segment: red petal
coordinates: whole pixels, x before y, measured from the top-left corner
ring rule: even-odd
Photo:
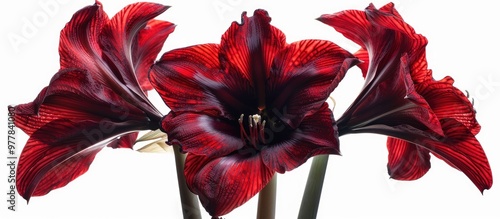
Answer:
[[[43,102],[45,98],[48,87],[44,87],[40,92],[33,102],[28,103],[24,104],[20,104],[15,106],[15,113],[18,114],[27,114],[29,115],[34,114],[38,114],[40,106]]]
[[[357,58],[362,62],[357,65],[361,70],[364,78],[365,78],[369,67],[369,57],[368,50],[367,52],[365,48],[364,50],[363,48],[359,50],[354,54],[356,58]]]
[[[262,149],[261,154],[263,162],[271,169],[277,172],[283,173],[294,169],[307,161],[310,157],[322,154],[339,154],[339,147],[337,127],[333,119],[333,114],[329,108],[328,110],[328,104],[324,103],[322,107],[314,114],[305,118],[298,127],[288,139],[275,145],[270,145]]]
[[[338,121],[341,135],[345,133],[343,129],[347,127],[353,129],[376,123],[392,126],[403,125],[410,125],[421,130],[429,129],[439,134],[442,132],[438,118],[432,111],[431,107],[421,95],[415,91],[413,84],[432,79],[425,60],[425,47],[428,41],[422,35],[416,34],[413,28],[403,21],[399,13],[394,9],[393,4],[388,4],[378,11],[372,4],[364,11],[345,11],[331,15],[323,15],[319,20],[333,27],[362,47],[356,54],[365,62],[360,66],[366,79],[365,86],[361,93],[344,115]],[[350,120],[350,124],[346,125],[344,120]]]
[[[347,70],[358,62],[353,55],[331,42],[320,40],[303,40],[289,45],[276,56],[267,85],[267,90],[266,94],[269,101],[268,105],[278,109],[284,109],[286,112],[280,116],[280,119],[294,129],[299,125],[303,118],[316,112],[323,104],[328,97],[345,75]]]
[[[390,127],[381,125],[366,127],[358,132],[378,133],[406,140],[425,148],[438,156],[437,157],[444,160],[453,167],[462,171],[476,186],[481,192],[492,187],[492,172],[487,158],[480,144],[468,128],[459,122],[453,119],[441,119],[441,126],[443,127],[445,138],[407,126]]]
[[[245,11],[242,15],[241,25],[234,21],[231,26],[222,37],[221,44],[221,60],[223,67],[228,74],[237,74],[249,81],[252,86],[262,86],[259,84],[264,84],[269,74],[272,62],[275,56],[286,44],[286,39],[284,34],[278,29],[270,25],[271,18],[268,16],[267,11],[261,10],[255,10],[253,17],[248,18]]]
[[[469,99],[459,90],[453,86],[453,81],[449,76],[441,81],[430,80],[416,85],[417,92],[425,98],[438,118],[451,118],[456,120],[464,125],[475,135],[480,132],[480,126],[475,117],[475,111]]]
[[[100,37],[99,42],[103,52],[103,59],[109,64],[111,69],[118,81],[119,81],[140,96],[144,96],[137,79],[137,67],[142,67],[153,64],[154,62],[139,64],[142,60],[134,60],[138,54],[134,54],[134,49],[140,49],[133,45],[138,43],[140,45],[145,42],[137,42],[138,36],[150,20],[167,10],[169,6],[153,3],[140,2],[128,5],[115,15],[103,28]],[[161,25],[156,27],[161,29],[151,31],[157,33],[165,31]],[[165,37],[161,35],[154,39],[159,43]],[[161,33],[166,35],[170,30],[166,30],[167,33]],[[147,61],[155,60],[150,58]],[[150,33],[144,33],[149,36]]]
[[[199,195],[201,203],[209,214],[213,216],[219,216],[224,215],[246,202],[261,190],[271,179],[274,173],[262,163],[260,156],[245,157],[239,154],[235,154],[215,159],[210,159],[203,156],[188,154],[186,161],[185,168],[186,182],[189,187],[194,193]]]
[[[341,135],[357,129],[361,129],[365,126],[377,124],[392,126],[405,125],[409,125],[422,130],[430,130],[438,134],[443,134],[438,119],[424,98],[415,91],[413,83],[410,77],[407,60],[407,56],[403,56],[400,61],[399,70],[394,70],[384,75],[377,75],[367,82],[361,93],[345,113],[339,118],[338,123],[339,130]]]
[[[383,32],[393,32],[396,34],[393,41],[389,40],[389,42],[393,42],[392,45],[401,47],[402,52],[408,53],[409,57],[410,71],[414,82],[417,83],[428,80],[432,78],[431,72],[427,68],[427,63],[425,53],[425,47],[427,44],[427,40],[424,36],[417,34],[413,28],[403,20],[401,16],[394,7],[395,6],[391,3],[378,10],[372,5],[367,8],[366,11],[367,16],[371,23],[381,28]],[[374,47],[374,53],[378,53],[375,51],[383,51],[384,45],[380,45],[380,50]],[[378,40],[382,40],[387,42],[389,38],[379,38]]]
[[[169,34],[173,32],[175,28],[175,25],[169,22],[156,20],[152,20],[147,23],[147,26],[138,33],[137,38],[132,46],[132,51],[134,63],[134,68],[136,71],[137,78],[143,90],[146,91],[153,89],[148,79],[148,73],[152,65],[156,59],[163,46],[164,42],[169,35]]]
[[[76,123],[66,119],[58,119],[47,124],[38,130],[32,135],[23,149],[19,161],[16,181],[18,190],[21,196],[28,200],[33,196],[39,196],[44,195],[53,190],[64,186],[87,171],[97,152],[99,152],[111,139],[120,134],[134,129],[137,125],[132,122],[128,123],[114,123],[109,120],[102,120],[98,122],[92,121],[87,121]]]
[[[104,118],[115,121],[138,121],[146,124],[155,119],[156,118],[148,118],[145,113],[132,104],[127,102],[114,91],[95,80],[88,72],[79,70],[66,69],[56,74],[49,85],[39,95],[34,102],[22,105],[16,108],[16,125],[29,135],[41,127],[50,122],[55,120],[64,118],[74,121],[100,121]],[[151,122],[152,128],[157,125],[152,121]],[[28,105],[34,105],[31,107],[24,107]]]
[[[379,9],[380,11],[391,15],[391,16],[395,16],[397,18],[402,20],[403,19],[401,15],[399,13],[394,7],[394,3],[390,2],[383,6]]]
[[[418,83],[432,78],[431,73],[427,68],[427,63],[425,57],[425,47],[427,43],[427,39],[423,36],[415,33],[414,29],[404,21],[398,12],[394,8],[392,3],[391,3],[378,10],[372,4],[364,11],[350,10],[337,13],[330,15],[323,15],[318,19],[322,22],[333,27],[345,36],[361,46],[363,50],[369,51],[369,53],[371,69],[376,70],[377,69],[381,70],[390,65],[395,65],[394,59],[398,60],[406,52],[409,57],[409,67],[413,81]],[[366,69],[362,66],[362,70]],[[376,66],[383,66],[378,68]]]
[[[239,125],[237,121],[233,121],[216,118],[202,114],[190,113],[182,113],[178,114],[171,112],[166,116],[162,122],[162,127],[169,137],[169,144],[176,144],[180,145],[183,152],[187,152],[199,155],[203,155],[209,157],[218,157],[226,155],[242,148],[246,143],[241,139]]]
[[[171,24],[167,22],[153,21],[149,22],[152,18],[166,10],[167,6],[151,3],[140,3],[132,4],[126,7],[110,20],[103,11],[101,3],[97,1],[95,5],[87,7],[77,12],[62,31],[59,49],[61,58],[61,69],[72,68],[84,69],[90,72],[93,78],[101,83],[106,84],[126,99],[130,100],[137,99],[136,105],[152,116],[162,116],[149,102],[140,86],[151,90],[146,74],[160,50],[164,40],[173,29]]]
[[[242,100],[233,97],[232,92],[224,81],[226,75],[220,74],[218,56],[219,48],[217,44],[203,44],[174,50],[166,53],[162,56],[161,60],[154,65],[150,74],[150,81],[154,87],[172,111],[177,112],[203,112],[210,115],[217,116],[223,116],[229,118],[233,116],[229,111],[232,106],[244,108],[248,108]]]
[[[431,139],[424,139],[420,144],[427,147],[445,161],[466,174],[481,192],[492,187],[492,172],[487,158],[481,145],[467,127],[453,119],[442,119],[442,125],[446,138],[437,143]]]
[[[236,98],[255,107],[250,110],[237,107],[237,111],[246,114],[253,114],[257,113],[255,106],[261,109],[266,108],[266,82],[269,76],[272,62],[276,54],[285,47],[286,43],[285,35],[278,29],[270,25],[271,19],[265,10],[256,10],[253,17],[248,18],[245,11],[242,15],[242,20],[241,24],[234,22],[222,37],[221,46],[220,58],[223,71],[227,74],[224,79],[232,94]]]
[[[425,53],[422,53],[422,54],[417,60],[413,62],[412,66],[410,66],[410,74],[412,75],[412,79],[414,83],[427,81],[428,80],[432,78],[432,71],[427,69],[427,63],[425,55]],[[369,58],[369,54],[367,50],[363,48],[359,49],[354,55],[359,59],[362,61],[358,66],[361,70],[364,78],[366,76],[369,66],[370,61]]]
[[[430,161],[430,156],[429,151],[423,148],[416,145],[400,139],[389,137],[387,142],[387,146],[389,153],[388,158],[388,162],[387,166],[389,175],[394,179],[401,180],[414,180],[418,179],[424,175],[429,170],[431,166]]]
[[[14,106],[15,118],[15,122],[16,126],[22,130],[28,135],[30,135],[43,125],[55,119],[51,115],[50,117],[42,116],[37,118],[33,116],[39,114],[40,107],[43,102],[45,98],[48,87],[44,87],[38,95],[33,102],[28,103],[24,104],[21,104]]]
[[[331,14],[325,14],[316,19],[335,28],[339,32],[349,39],[353,41],[357,44],[363,46],[370,42],[371,32],[377,31],[370,23],[367,19],[366,15],[363,11],[357,10],[346,10]]]
[[[103,10],[102,4],[96,1],[96,4],[84,8],[75,13],[70,21],[66,25],[61,32],[59,47],[60,61],[61,68],[77,68],[86,69],[93,73],[96,79],[102,82],[106,81],[106,71],[110,71],[101,58],[102,52],[98,42],[99,36],[103,27],[109,20],[109,18]]]
[[[54,75],[48,87],[41,107],[45,106],[51,110],[46,113],[58,114],[58,118],[67,118],[73,120],[87,120],[93,117],[98,118],[108,118],[112,120],[125,121],[129,120],[144,121],[148,120],[143,111],[136,107],[133,100],[125,100],[117,91],[94,79],[93,75],[87,71],[75,69],[66,69]],[[79,113],[88,115],[90,117],[75,117],[74,113]],[[39,115],[42,115],[42,109],[39,109]]]
[[[135,132],[131,133],[123,135],[109,143],[107,146],[115,149],[117,148],[121,148],[132,149],[134,145],[139,133],[138,132]]]

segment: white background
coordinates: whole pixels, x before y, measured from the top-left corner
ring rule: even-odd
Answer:
[[[356,219],[384,217],[388,219],[411,218],[500,218],[500,188],[496,183],[482,195],[465,175],[433,157],[431,170],[421,179],[411,182],[391,181],[386,172],[387,153],[384,136],[361,134],[341,137],[341,150],[344,156],[331,156],[319,212],[317,218]],[[429,65],[437,79],[450,75],[455,78],[457,88],[468,90],[475,101],[477,117],[483,129],[477,136],[487,154],[495,177],[500,175],[500,149],[498,137],[500,80],[499,54],[500,44],[498,3],[486,0],[466,1],[451,4],[451,1],[429,1],[402,0],[396,2],[396,7],[408,23],[430,40],[427,48]],[[79,218],[182,218],[172,153],[156,154],[142,154],[128,150],[114,150],[106,147],[97,157],[87,173],[65,187],[51,192],[45,196],[32,198],[29,205],[19,197],[17,213],[8,211],[6,205],[0,206],[2,218],[36,218],[40,219]],[[94,4],[92,0],[80,1],[33,0],[29,1],[4,1],[0,10],[1,27],[0,32],[2,77],[1,120],[6,123],[7,105],[30,102],[48,82],[59,66],[58,46],[59,32],[77,10],[87,5]],[[239,21],[241,12],[246,10],[251,15],[255,8],[267,9],[273,19],[272,24],[281,29],[287,36],[288,42],[311,38],[327,39],[336,42],[353,53],[358,47],[344,38],[333,29],[315,20],[319,15],[347,9],[364,9],[371,1],[352,1],[342,0],[320,1],[281,1],[208,0],[201,1],[171,0],[158,2],[173,6],[158,18],[178,24],[176,30],[165,43],[164,51],[198,43],[219,42],[220,37],[234,20]],[[310,162],[293,171],[279,176],[278,183],[277,218],[296,218]],[[362,76],[354,67],[333,94],[337,102],[335,117],[339,117],[355,96],[362,85]],[[246,204],[230,213],[225,218],[255,218],[257,198],[253,198]],[[132,1],[117,1],[102,0],[106,12],[111,16]],[[0,189],[2,193],[7,190],[7,166],[2,166],[0,174]],[[154,103],[166,114],[169,110],[156,95],[152,93]],[[20,46],[10,42],[9,36],[22,36],[25,40]],[[18,154],[28,137],[21,132],[18,136]],[[23,33],[22,28],[27,25],[34,25],[36,31],[29,34]],[[41,5],[48,2],[56,3],[56,7],[48,11]],[[1,159],[5,159],[8,146],[2,146]],[[378,8],[388,1],[373,1]],[[5,142],[6,131],[0,133]],[[3,124],[1,130],[6,130],[7,124]],[[6,195],[2,195],[1,200],[7,199]],[[204,218],[210,217],[203,211]]]

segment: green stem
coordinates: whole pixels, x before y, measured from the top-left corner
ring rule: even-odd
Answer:
[[[274,219],[275,217],[276,198],[277,184],[277,175],[275,174],[269,183],[260,191],[259,195],[258,204],[257,215],[257,219]]]
[[[185,154],[180,153],[180,149],[178,145],[174,145],[174,151],[176,166],[177,175],[180,195],[182,207],[183,217],[185,219],[201,219],[201,214],[200,212],[198,199],[196,195],[191,192],[187,186],[185,176],[184,177]]]
[[[329,155],[318,155],[313,158],[313,160],[304,192],[299,212],[298,219],[314,219],[316,218],[320,200],[321,196],[324,179],[327,166],[328,160]]]

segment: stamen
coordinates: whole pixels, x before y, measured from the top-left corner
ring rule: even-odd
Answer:
[[[260,115],[256,114],[252,116],[249,116],[249,120],[251,118],[252,125],[250,125],[250,134],[252,142],[253,145],[256,146],[258,142],[259,137],[259,133],[258,131],[260,119]]]
[[[240,125],[240,135],[243,141],[245,141],[245,139],[249,139],[249,136],[247,134],[243,125],[243,119],[244,115],[242,113],[240,117],[238,120],[238,121]]]
[[[240,124],[241,125],[242,125],[242,121],[244,116],[244,114],[241,114],[238,120]]]
[[[265,134],[264,129],[266,122],[266,120],[263,120],[260,128],[260,134],[259,136],[262,143],[266,144],[266,142],[264,138],[264,132]]]
[[[249,144],[250,144],[257,149],[258,149],[259,142],[266,144],[264,137],[264,130],[266,122],[265,120],[262,120],[262,118],[259,114],[249,115],[248,118],[248,134],[243,123],[244,116],[243,114],[239,117],[238,121],[240,125],[240,134],[243,141],[248,140]]]

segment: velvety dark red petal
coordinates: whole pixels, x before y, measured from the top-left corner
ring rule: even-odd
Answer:
[[[438,134],[443,134],[438,118],[433,112],[431,108],[423,97],[418,94],[415,89],[409,73],[407,56],[403,56],[399,63],[400,65],[398,70],[390,74],[394,77],[374,77],[371,81],[366,83],[361,93],[346,111],[338,120],[338,124],[340,135],[346,134],[353,130],[369,125],[380,124],[391,126],[405,125],[409,125],[422,130],[430,130]]]
[[[395,8],[394,5],[395,7],[394,3],[390,2],[380,8],[379,11],[386,13],[390,15],[402,20],[403,19],[401,15],[399,13]],[[370,5],[370,7],[373,7],[373,5]]]
[[[115,148],[120,148],[133,149],[133,147],[137,138],[139,133],[138,132],[135,132],[131,133],[120,136],[116,139],[110,142],[107,146],[108,147]]]
[[[367,16],[371,23],[379,27],[382,32],[388,33],[393,32],[395,36],[393,37],[394,41],[393,46],[398,46],[401,51],[408,54],[409,58],[410,73],[414,82],[417,83],[432,79],[431,71],[427,69],[427,64],[425,52],[425,47],[427,44],[427,39],[423,36],[415,32],[414,28],[405,22],[394,7],[393,3],[390,3],[379,10],[378,10],[371,4],[366,10]],[[383,40],[388,41],[388,38],[380,38],[374,40]],[[374,48],[370,48],[374,50],[374,54],[377,51],[384,51]],[[382,45],[378,48],[388,48]],[[369,46],[365,47],[369,49]]]
[[[353,41],[358,45],[363,46],[367,44],[370,40],[371,32],[376,31],[376,30],[367,19],[366,15],[364,11],[356,10],[345,10],[332,14],[325,14],[320,16],[317,20],[335,28],[339,32],[349,39]]]
[[[169,6],[153,3],[141,2],[128,5],[115,15],[102,29],[100,36],[99,41],[103,54],[103,58],[109,65],[116,79],[126,86],[137,95],[145,98],[136,75],[137,67],[143,67],[148,63],[140,64],[141,60],[134,60],[138,54],[132,54],[141,48],[133,47],[134,44],[141,45],[147,45],[137,41],[142,29],[145,28],[150,20],[167,10]],[[144,32],[143,33],[150,36],[153,33],[161,34],[149,40],[154,40],[158,43],[165,38],[164,34],[168,34],[169,30],[164,31],[165,26],[156,26],[153,28],[159,28],[148,33]],[[155,44],[153,50],[157,49]],[[154,64],[151,61],[150,65]],[[152,60],[151,58],[146,60]]]
[[[193,193],[198,194],[202,204],[208,213],[213,216],[218,216],[225,215],[246,202],[261,190],[270,181],[275,173],[263,164],[259,155],[248,157],[239,154],[235,154],[215,159],[210,159],[206,157],[188,153],[185,166],[186,183]]]
[[[240,74],[255,86],[259,83],[264,83],[269,74],[272,62],[275,56],[286,44],[286,39],[284,34],[278,29],[270,25],[271,19],[265,10],[255,10],[253,17],[248,18],[245,11],[242,15],[242,19],[241,24],[234,22],[222,37],[221,44],[221,55],[222,63],[226,70],[230,74]]]
[[[273,145],[270,145],[262,149],[261,154],[263,162],[271,169],[277,172],[283,173],[294,169],[306,162],[310,157],[322,154],[340,154],[337,127],[334,120],[332,111],[328,108],[328,104],[324,103],[323,105],[316,113],[304,118],[300,125],[288,139]]]
[[[204,114],[190,113],[182,113],[178,114],[171,112],[162,120],[162,127],[169,137],[169,145],[179,144],[183,152],[188,152],[193,154],[202,155],[209,157],[217,157],[226,155],[240,149],[245,145],[245,141],[241,139],[240,132],[239,123],[235,121],[226,120],[209,116]]]
[[[107,77],[106,75],[110,70],[101,58],[102,52],[98,42],[99,36],[103,27],[109,20],[109,18],[103,10],[101,3],[97,2],[95,4],[84,8],[75,13],[70,21],[66,25],[61,32],[59,45],[60,63],[62,69],[67,68],[77,68],[86,69],[93,73],[95,78],[101,82],[105,82]]]
[[[28,200],[33,196],[39,196],[44,195],[53,190],[64,186],[87,171],[96,154],[111,140],[121,134],[132,130],[144,128],[142,124],[133,122],[115,123],[109,120],[95,121],[84,121],[76,123],[66,119],[59,119],[46,124],[31,135],[20,156],[17,172],[16,181],[18,191],[21,196]]]
[[[169,35],[169,34],[173,32],[175,28],[175,25],[169,22],[157,20],[152,20],[147,23],[147,25],[138,33],[137,38],[132,45],[132,52],[134,64],[134,68],[136,71],[136,75],[142,89],[146,91],[153,89],[149,81],[148,77],[148,73],[152,65],[156,59],[163,46],[164,42]]]
[[[234,77],[233,81],[237,81],[237,83],[232,83],[228,85],[236,95],[241,94],[241,98],[248,98],[247,90],[249,89],[245,86],[245,82],[255,89],[256,99],[246,101],[257,101],[253,104],[263,108],[265,104],[265,87],[266,81],[269,76],[271,65],[276,54],[285,47],[286,43],[285,35],[278,29],[270,25],[271,19],[265,10],[256,10],[251,18],[246,16],[246,12],[242,14],[242,19],[241,24],[234,22],[222,37],[220,55],[222,68],[230,77]]]
[[[475,135],[480,132],[480,126],[475,117],[475,111],[469,99],[459,90],[453,86],[453,80],[451,77],[447,77],[440,81],[429,80],[425,82],[416,85],[417,92],[425,98],[438,118],[451,118],[456,120],[464,125]]]
[[[368,8],[375,13],[382,13],[384,16],[374,16],[376,18],[372,22],[380,24],[384,26],[385,22],[378,22],[377,18],[384,17],[391,18],[389,24],[384,27],[394,30],[402,32],[409,37],[409,41],[414,41],[412,44],[414,49],[411,57],[410,71],[414,82],[418,83],[432,79],[432,71],[428,69],[425,51],[425,47],[427,43],[427,41],[423,36],[416,34],[414,30],[411,26],[404,22],[402,17],[394,7],[394,3],[388,3],[382,7],[377,11],[373,6]]]
[[[343,78],[349,68],[358,63],[358,61],[353,55],[331,42],[320,40],[303,40],[289,45],[277,55],[273,63],[269,80],[266,84],[267,107],[282,109],[287,112],[278,115],[282,121],[286,123],[293,128],[297,128],[304,117],[315,113],[322,105]]]
[[[38,95],[33,102],[12,106],[10,107],[14,107],[15,118],[15,122],[16,126],[22,130],[28,135],[30,135],[39,128],[50,121],[55,119],[52,117],[41,117],[41,121],[30,122],[30,120],[34,115],[38,115],[40,107],[45,97],[48,87],[44,87]]]
[[[365,56],[368,51],[369,62],[373,71],[384,69],[391,65],[398,65],[394,61],[399,59],[404,53],[408,53],[409,67],[413,81],[418,83],[432,78],[431,72],[427,69],[427,63],[425,57],[425,47],[427,43],[427,39],[423,36],[415,33],[414,29],[404,21],[394,7],[392,2],[378,10],[372,4],[364,11],[350,10],[337,13],[330,15],[324,15],[317,19],[324,23],[333,27],[345,36],[361,46],[361,50],[357,53]],[[364,76],[369,70],[365,66],[361,66]],[[381,71],[376,74],[384,74],[388,71]]]
[[[174,50],[166,53],[162,57],[153,67],[150,73],[149,77],[152,84],[170,109],[175,112],[203,112],[209,115],[231,118],[235,116],[230,113],[232,107],[245,108],[250,108],[245,102],[233,96],[232,91],[228,87],[224,80],[225,74],[220,73],[218,57],[219,47],[215,44],[203,44]],[[237,111],[243,113],[245,112]]]
[[[412,76],[413,81],[414,79],[414,83],[418,83],[426,81],[431,79],[432,77],[432,70],[427,69],[427,63],[425,53],[422,53],[419,58],[418,58],[414,61],[410,67],[410,73]],[[358,64],[358,66],[361,70],[364,78],[366,76],[369,66],[370,61],[369,60],[369,54],[367,50],[363,48],[361,48],[354,54],[357,58],[361,60],[362,62]]]
[[[132,104],[126,101],[113,90],[105,86],[98,81],[94,79],[93,75],[85,71],[73,69],[65,69],[56,74],[52,79],[50,84],[39,95],[34,102],[27,104],[28,105],[33,104],[37,106],[35,111],[27,110],[32,108],[25,105],[16,106],[16,125],[28,134],[31,134],[38,129],[53,120],[65,118],[74,121],[83,121],[87,120],[94,121],[99,121],[105,118],[115,121],[128,121],[126,120],[140,121],[147,123],[156,118],[148,118],[145,113]],[[151,124],[153,130],[159,124],[153,124],[154,120]]]
[[[391,178],[399,180],[415,180],[421,178],[429,170],[431,166],[430,161],[430,155],[428,150],[422,147],[420,147],[412,143],[400,139],[389,137],[387,143],[388,153],[388,165],[387,163],[388,172]]]
[[[72,106],[63,106],[59,107],[58,105],[44,104],[39,109],[39,114],[29,114],[17,113],[15,116],[15,122],[16,126],[22,130],[27,134],[30,135],[46,124],[52,121],[62,118],[68,117],[74,120],[93,120],[95,121],[102,118],[83,111],[71,109],[66,109]],[[15,112],[17,112],[17,106],[15,106]]]
[[[400,126],[392,127],[381,125],[377,125],[366,127],[355,132],[375,133],[387,135],[408,141],[425,148],[434,154],[438,155],[437,157],[444,160],[453,167],[462,171],[476,186],[481,192],[492,187],[492,172],[487,158],[481,145],[467,127],[455,120],[446,118],[441,120],[441,125],[444,131],[444,137],[438,136],[434,134],[416,129],[410,126]]]
[[[371,4],[364,12],[358,11],[346,11],[330,15],[324,15],[319,20],[335,28],[344,35],[360,45],[362,49],[356,53],[364,61],[369,61],[368,68],[364,63],[361,67],[366,78],[366,82],[362,92],[343,116],[338,120],[339,134],[368,132],[384,134],[408,141],[428,150],[454,167],[464,172],[480,190],[489,189],[492,183],[491,170],[483,150],[472,132],[476,128],[469,128],[473,123],[468,115],[469,111],[461,109],[457,112],[449,112],[446,105],[451,103],[456,104],[461,98],[451,97],[458,94],[450,88],[451,92],[443,95],[444,101],[449,103],[438,103],[437,93],[427,92],[420,94],[421,88],[417,91],[413,84],[419,85],[432,80],[432,72],[428,70],[425,55],[426,38],[416,33],[412,27],[403,21],[400,14],[394,9],[393,4],[389,4],[378,10]],[[425,169],[421,168],[415,169],[405,167],[418,173],[414,177],[420,175]],[[400,154],[404,154],[407,148],[400,148]],[[450,79],[445,79],[442,83],[449,83]],[[403,84],[406,88],[404,93],[402,88]],[[432,112],[436,107],[437,113]],[[428,104],[426,96],[430,99]]]
[[[74,120],[84,120],[84,118],[76,118],[71,114],[77,111],[82,113],[91,114],[101,118],[108,118],[112,120],[121,121],[135,120],[136,121],[146,121],[145,114],[132,103],[122,97],[114,90],[94,79],[93,75],[87,71],[75,69],[67,69],[56,74],[52,79],[47,89],[45,98],[42,105],[52,106],[51,113],[58,113],[61,118],[66,118]]]
[[[44,87],[37,96],[33,102],[31,102],[24,104],[20,104],[15,106],[15,113],[18,114],[22,114],[31,115],[38,114],[39,109],[45,98],[48,87]]]
[[[370,62],[369,61],[369,56],[368,51],[365,50],[367,49],[360,49],[353,55],[361,61],[357,66],[361,69],[364,78],[365,78],[369,67]]]
[[[152,3],[136,3],[126,7],[110,20],[103,10],[100,2],[96,1],[95,5],[87,7],[77,12],[61,32],[61,38],[59,48],[61,59],[61,69],[72,68],[77,68],[89,71],[93,78],[115,90],[121,96],[131,101],[150,116],[155,117],[161,116],[158,110],[154,108],[141,88],[152,89],[147,79],[147,72],[160,50],[164,40],[173,29],[171,22],[149,21],[169,7]]]

